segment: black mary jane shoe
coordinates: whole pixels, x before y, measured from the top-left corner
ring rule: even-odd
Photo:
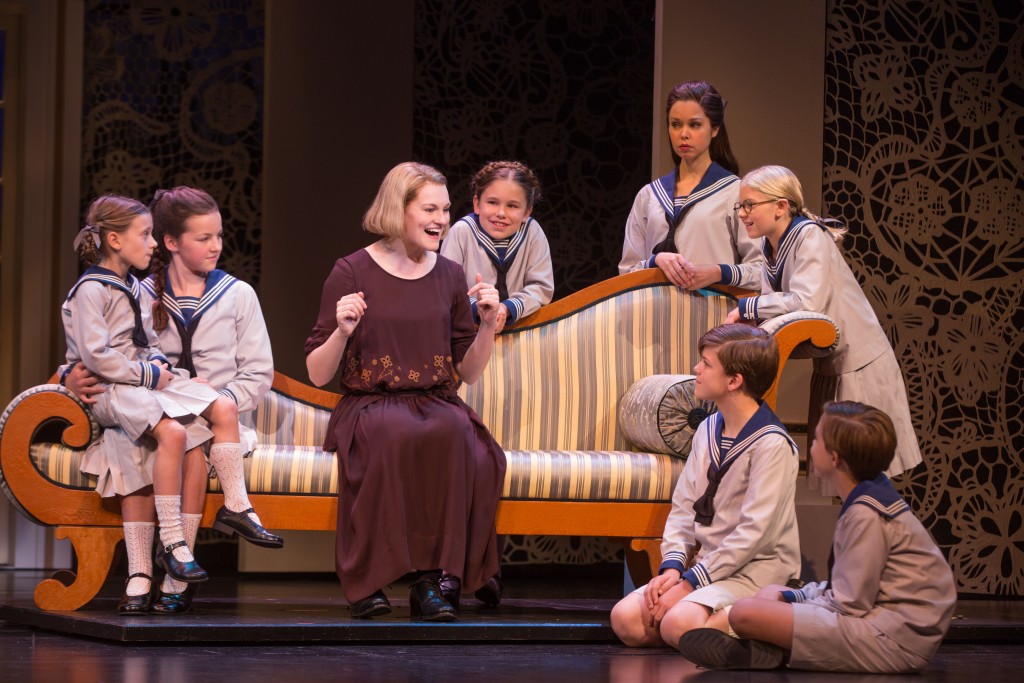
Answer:
[[[161,590],[159,591],[159,595],[150,609],[150,614],[169,615],[178,615],[187,613],[191,608],[193,598],[198,590],[198,584],[189,583],[184,590],[178,593],[167,593]]]
[[[205,582],[209,577],[208,573],[194,560],[183,562],[176,559],[173,554],[173,550],[179,547],[187,547],[187,543],[183,540],[170,545],[158,547],[155,558],[156,564],[176,580],[191,583]]]
[[[488,579],[482,587],[475,591],[474,596],[481,602],[490,607],[497,607],[501,602],[503,591],[503,583],[499,573]]]
[[[150,611],[153,600],[152,577],[144,573],[139,572],[130,575],[126,581],[126,591],[128,583],[135,577],[148,579],[151,583],[151,590],[142,595],[132,596],[125,593],[119,602],[117,608],[117,614],[126,616],[145,615]]]
[[[410,610],[411,616],[426,621],[455,621],[458,617],[457,611],[442,595],[439,583],[440,575],[432,574],[415,581],[410,588]]]
[[[457,577],[447,573],[443,573],[439,581],[440,590],[442,596],[457,612],[460,608],[461,586],[461,580]]]
[[[229,535],[237,534],[245,540],[258,546],[270,548],[282,548],[284,544],[284,539],[267,531],[263,526],[252,519],[248,514],[256,512],[251,508],[238,512],[233,512],[222,506],[218,511],[213,525],[213,529]]]
[[[369,596],[357,601],[351,605],[351,617],[362,619],[385,615],[391,613],[391,606],[386,596],[381,589]]]

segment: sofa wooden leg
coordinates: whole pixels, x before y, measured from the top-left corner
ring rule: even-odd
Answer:
[[[49,611],[68,611],[78,609],[96,596],[105,581],[113,562],[116,545],[123,537],[122,527],[68,527],[62,526],[55,529],[55,538],[70,540],[77,558],[78,573],[62,570],[56,573],[53,578],[45,579],[38,584],[34,592],[35,603],[41,609]]]
[[[660,551],[661,539],[639,538],[633,538],[625,549],[627,568],[634,585],[638,587],[647,584],[652,577],[656,575],[661,562],[661,555]]]

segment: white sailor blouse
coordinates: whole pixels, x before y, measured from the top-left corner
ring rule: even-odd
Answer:
[[[156,362],[168,363],[158,347],[148,308],[141,303],[139,281],[130,273],[123,279],[117,274],[98,265],[86,270],[71,289],[61,308],[62,318],[67,344],[66,363],[58,370],[62,380],[76,363],[81,362],[91,372],[106,382],[139,386],[156,389],[161,371]]]
[[[724,424],[720,413],[712,414],[699,426],[692,440],[692,449],[673,493],[672,509],[666,522],[661,548],[663,559],[659,572],[673,567],[696,589],[739,573],[747,576],[758,586],[777,581],[779,576],[798,577],[801,564],[795,506],[795,491],[798,468],[798,448],[770,408],[763,402],[730,444],[722,435]],[[714,503],[710,509],[699,501],[710,493]],[[685,564],[698,543],[700,548],[688,569]],[[709,489],[713,478],[723,469],[715,491]],[[701,512],[711,512],[710,520],[700,522]]]
[[[220,393],[231,398],[241,412],[255,409],[273,382],[273,361],[270,340],[257,295],[252,286],[216,268],[208,274],[203,294],[198,300],[192,297],[176,297],[167,277],[162,302],[169,315],[168,327],[158,333],[160,347],[174,367],[188,370],[191,376],[205,378]],[[141,283],[143,307],[151,307],[155,299],[154,283],[151,275]]]
[[[760,296],[738,299],[741,319],[754,321],[768,319],[793,311],[811,311],[827,315],[836,323],[840,334],[837,347],[831,355],[814,359],[815,370],[821,374],[835,375],[858,370],[892,348],[860,286],[828,231],[812,220],[799,216],[793,219],[780,239],[776,254],[767,239],[763,237],[761,247],[765,256]]]
[[[655,266],[654,261],[655,248],[666,240],[673,222],[678,224],[673,233],[673,250],[695,264],[738,264],[736,268],[722,271],[722,283],[749,289],[759,289],[761,276],[761,252],[754,240],[749,237],[733,209],[739,198],[740,179],[713,161],[701,181],[687,197],[675,197],[676,171],[671,172],[643,187],[637,194],[626,224],[622,256],[618,268],[621,274]]]
[[[531,217],[507,240],[496,241],[480,226],[478,213],[471,213],[455,223],[444,238],[440,251],[441,255],[460,264],[465,271],[468,287],[475,285],[475,274],[480,273],[485,281],[498,287],[501,302],[507,309],[506,326],[530,314],[551,301],[554,291],[554,281],[549,243],[539,223]],[[470,298],[474,319],[478,320],[475,298]]]

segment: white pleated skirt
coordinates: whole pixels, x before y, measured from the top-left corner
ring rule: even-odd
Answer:
[[[108,385],[105,393],[98,395],[97,402],[92,408],[93,417],[104,429],[100,437],[89,446],[81,462],[80,471],[97,476],[97,492],[104,497],[130,494],[152,484],[153,461],[156,453],[156,441],[146,432],[165,417],[175,418],[184,425],[186,432],[186,451],[211,440],[213,435],[205,419],[197,416],[221,395],[208,385],[177,377],[166,387],[159,391],[137,386],[118,384]]]
[[[893,352],[889,350],[865,366],[855,371],[838,375],[822,375],[815,371],[811,379],[808,421],[808,450],[825,402],[846,400],[860,402],[874,407],[886,413],[893,422],[897,440],[897,446],[894,458],[885,473],[891,478],[914,468],[923,461],[910,411],[906,387],[900,367]],[[838,495],[814,471],[812,462],[808,456],[808,483],[810,488],[831,496]]]

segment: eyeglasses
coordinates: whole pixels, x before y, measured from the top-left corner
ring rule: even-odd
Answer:
[[[778,198],[774,198],[757,202],[752,202],[750,199],[734,204],[734,212],[738,212],[742,209],[749,214],[753,208],[759,205],[778,201]]]

